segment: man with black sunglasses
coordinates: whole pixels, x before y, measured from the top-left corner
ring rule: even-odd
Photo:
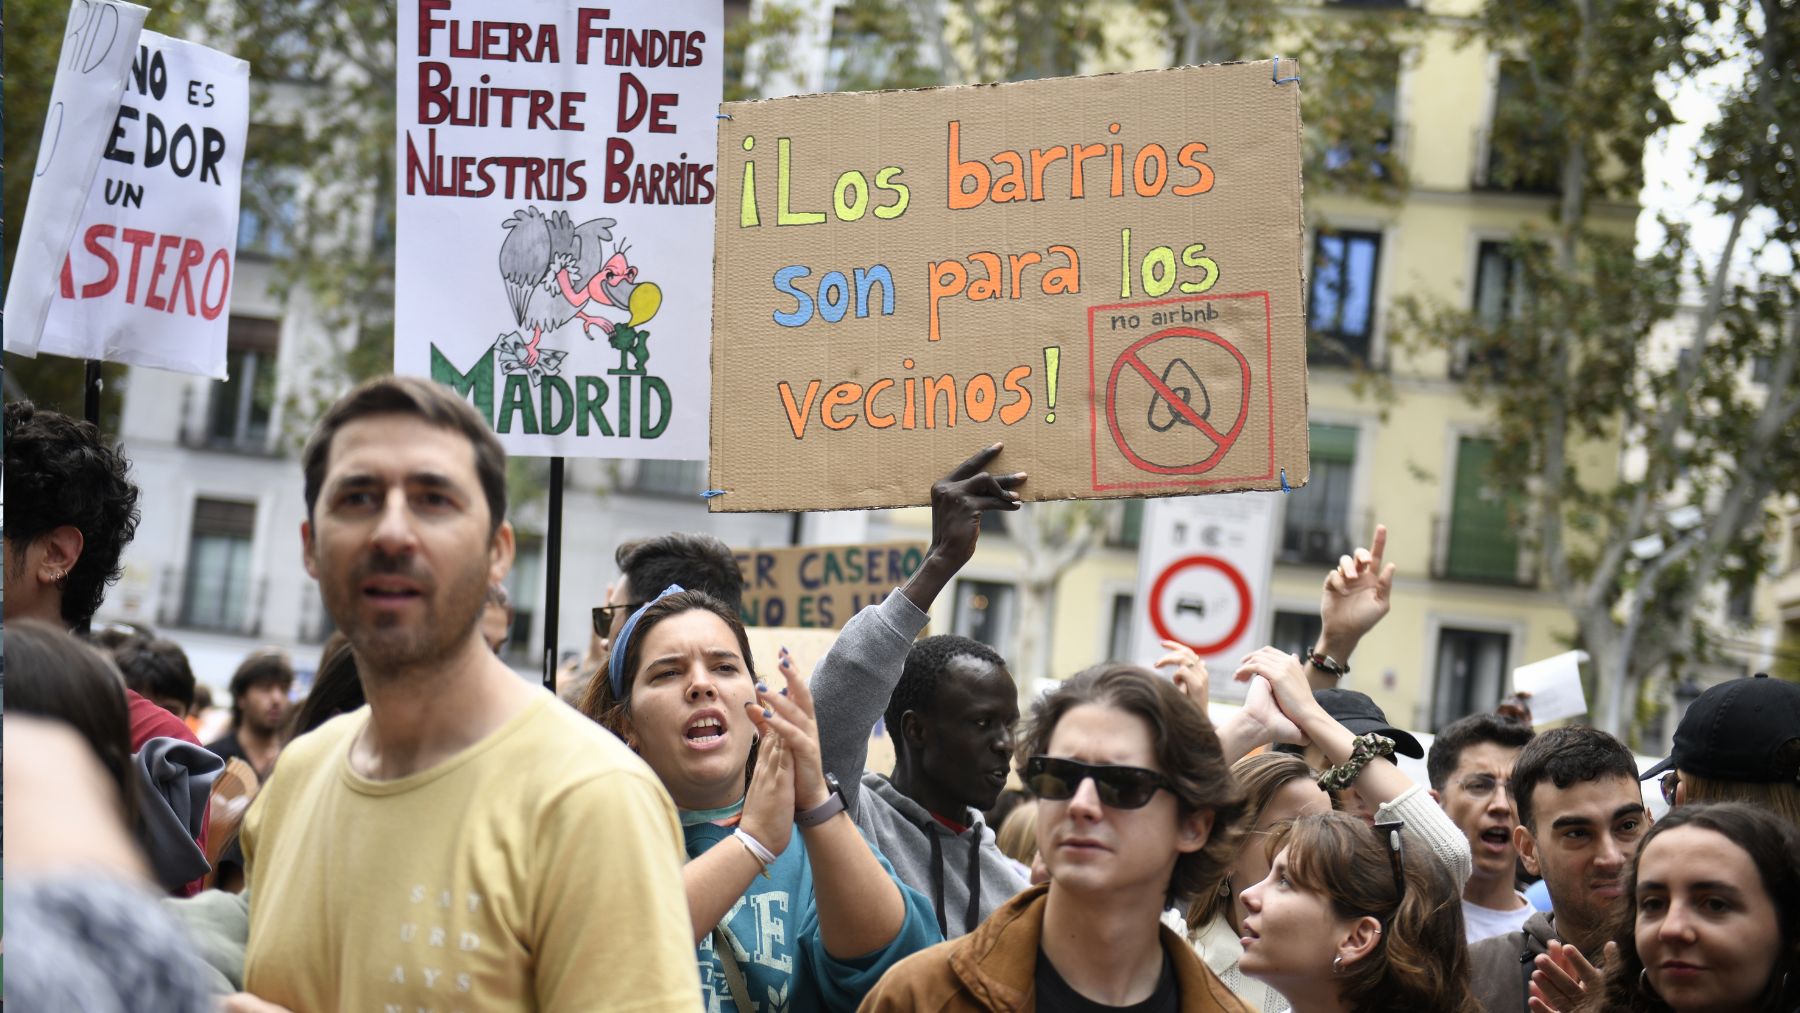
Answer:
[[[931,603],[974,553],[985,511],[1018,509],[1017,489],[1027,476],[988,471],[1002,447],[996,443],[966,460],[931,488],[933,538],[922,565],[902,589],[853,616],[811,678],[825,771],[835,778],[849,812],[868,841],[888,859],[903,881],[931,899],[946,939],[962,935],[1026,885],[1026,874],[1000,851],[979,813],[991,807],[1007,782],[1014,725],[1018,717],[1017,690],[1002,658],[987,646],[963,637],[937,636],[913,643],[926,624]],[[891,777],[864,770],[871,730],[881,718],[895,744],[896,766]]]
[[[1023,891],[998,909],[972,933],[914,955],[892,968],[865,1000],[861,1010],[1013,1010],[1029,1005],[1042,1012],[1127,1007],[1164,1013],[1248,1013],[1249,1008],[1225,987],[1181,935],[1159,921],[1169,902],[1214,888],[1240,840],[1244,795],[1227,768],[1218,737],[1206,717],[1170,681],[1133,665],[1107,664],[1080,673],[1035,703],[1015,753],[1030,793],[1037,798],[1037,840],[1051,880]]]
[[[567,699],[578,696],[587,678],[606,665],[611,643],[630,615],[644,605],[662,589],[672,585],[707,593],[741,613],[744,579],[730,546],[714,536],[687,532],[672,532],[654,537],[628,540],[617,545],[614,556],[620,575],[608,586],[605,604],[592,608],[592,634],[589,650],[577,669],[582,675],[574,687],[563,687],[560,675],[557,691]]]

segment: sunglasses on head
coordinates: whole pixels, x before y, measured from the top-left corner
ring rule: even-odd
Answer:
[[[1373,827],[1389,856],[1396,890],[1396,908],[1407,892],[1404,871],[1404,854],[1402,840],[1403,821],[1395,819],[1390,821],[1375,823]]]
[[[1026,788],[1037,798],[1048,801],[1064,801],[1073,798],[1083,780],[1093,780],[1100,802],[1109,807],[1119,809],[1137,809],[1147,804],[1158,789],[1173,789],[1168,779],[1158,772],[1138,767],[1088,764],[1073,760],[1037,755],[1027,760],[1023,778]]]
[[[609,604],[592,608],[592,622],[595,635],[602,638],[611,638],[615,615],[622,620],[650,602],[640,601],[638,602]]]

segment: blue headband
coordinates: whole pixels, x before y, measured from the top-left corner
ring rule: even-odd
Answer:
[[[633,612],[623,626],[620,633],[612,644],[609,660],[609,679],[616,700],[623,702],[626,696],[627,676],[625,669],[625,659],[629,642],[641,617],[651,605],[673,594],[683,593],[685,589],[678,584],[671,584],[653,599]]]

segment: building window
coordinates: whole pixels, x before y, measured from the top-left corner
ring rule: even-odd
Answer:
[[[514,652],[524,649],[530,642],[536,604],[540,601],[543,582],[542,570],[543,550],[542,539],[536,535],[519,534],[517,540],[514,563],[505,580],[505,585],[514,615],[507,642],[502,649],[502,653]]]
[[[1523,61],[1511,60],[1500,63],[1483,183],[1487,188],[1534,193],[1555,193],[1559,188],[1558,176],[1563,148],[1559,141],[1563,127],[1553,105],[1539,94],[1539,87],[1532,79],[1530,69]]]
[[[1519,257],[1515,255],[1516,244],[1506,241],[1481,241],[1478,247],[1473,312],[1483,326],[1496,329],[1521,319],[1529,307],[1528,274]]]
[[[1016,606],[1016,588],[1007,584],[965,579],[958,581],[952,632],[986,644],[1005,656],[1012,654],[1011,637]]]
[[[688,461],[646,459],[638,461],[633,491],[655,495],[684,496],[697,496],[705,487],[705,461]]]
[[[1357,127],[1355,133],[1333,138],[1324,155],[1324,169],[1335,173],[1360,168],[1376,179],[1386,179],[1391,175],[1386,157],[1393,152],[1398,122],[1398,83],[1400,66],[1398,54],[1372,58],[1381,62],[1365,79],[1359,77],[1350,83],[1354,94],[1343,96],[1361,112],[1352,118]],[[1403,2],[1390,3],[1385,0],[1351,0],[1357,6],[1404,6]]]
[[[1139,499],[1120,501],[1118,509],[1107,526],[1106,543],[1112,547],[1135,549],[1140,545],[1145,508],[1145,502]]]
[[[215,448],[258,451],[266,450],[269,446],[270,426],[276,399],[276,368],[280,325],[279,320],[234,316],[228,321],[227,380],[210,385],[204,445]]]
[[[1450,628],[1441,628],[1439,634],[1431,726],[1433,732],[1468,714],[1490,711],[1500,702],[1508,669],[1510,638],[1507,633]]]
[[[1285,653],[1304,656],[1310,653],[1317,645],[1322,626],[1322,618],[1316,613],[1277,611],[1274,618],[1270,644]]]
[[[1135,596],[1130,594],[1118,594],[1113,596],[1107,658],[1113,661],[1131,661],[1135,623],[1134,604]]]
[[[1309,321],[1309,361],[1342,364],[1366,362],[1371,345],[1375,292],[1381,242],[1379,232],[1320,231],[1315,235]]]
[[[252,627],[254,598],[250,582],[252,545],[255,522],[255,504],[222,500],[200,499],[195,503],[186,578],[183,589],[182,624],[189,627],[247,633]]]
[[[1285,498],[1285,516],[1279,560],[1286,563],[1331,564],[1354,548],[1350,507],[1358,428],[1351,426],[1312,424],[1310,428],[1310,475],[1306,485]]]
[[[1515,528],[1517,512],[1522,505],[1518,493],[1505,490],[1489,474],[1497,447],[1492,440],[1464,436],[1459,440],[1451,516],[1447,525],[1440,525],[1440,564],[1435,575],[1447,579],[1508,583],[1529,583],[1522,572],[1520,547]]]
[[[299,195],[302,172],[296,165],[279,163],[270,153],[252,152],[244,159],[237,242],[238,254],[255,257],[278,258],[291,253],[293,231],[300,218]],[[278,132],[257,132],[252,135],[257,148],[278,145],[289,139]]]

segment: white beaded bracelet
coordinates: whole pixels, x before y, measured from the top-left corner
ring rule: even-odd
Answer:
[[[765,878],[772,878],[768,870],[771,865],[775,863],[777,856],[759,841],[743,829],[739,827],[734,829],[733,835],[762,867],[761,875]]]

